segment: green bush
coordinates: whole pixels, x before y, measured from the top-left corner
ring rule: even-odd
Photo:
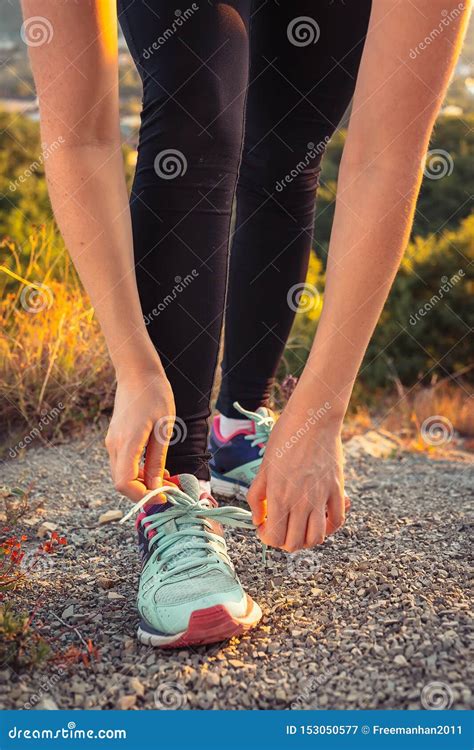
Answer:
[[[472,344],[470,334],[474,326],[474,307],[471,302],[474,289],[474,214],[462,222],[458,230],[445,232],[425,238],[418,237],[409,246],[364,361],[360,378],[369,385],[385,385],[390,374],[396,373],[404,384],[409,385],[421,379],[425,382],[461,371],[467,366],[472,356]]]
[[[472,358],[471,332],[474,326],[474,307],[471,302],[474,286],[474,214],[462,221],[459,229],[423,238],[418,236],[409,246],[366,354],[359,376],[359,383],[370,390],[391,385],[395,376],[408,387],[419,380],[426,382],[465,370]],[[280,373],[300,374],[310,348],[319,316],[312,312],[297,315]],[[313,257],[308,279],[322,294],[324,287],[324,274],[321,266]]]
[[[461,119],[441,116],[437,122],[430,145],[430,150],[440,150],[446,152],[451,162],[448,166],[446,175],[437,179],[424,178],[419,198],[411,237],[423,236],[440,231],[445,228],[452,229],[458,226],[462,219],[469,215],[472,209],[472,195],[474,195],[474,171],[472,167],[474,160],[474,115],[468,115]],[[346,135],[342,130],[334,136],[329,145],[323,163],[320,186],[316,203],[315,237],[314,248],[325,264],[334,212],[338,170]]]

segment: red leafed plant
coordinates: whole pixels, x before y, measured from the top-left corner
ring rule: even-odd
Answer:
[[[25,575],[31,573],[41,556],[47,554],[51,555],[57,551],[59,547],[67,544],[67,539],[56,532],[52,532],[49,539],[39,543],[37,547],[33,552],[28,566],[22,566],[22,562],[25,556],[24,542],[28,541],[25,534],[19,536],[13,535],[8,527],[4,527],[1,531],[0,544],[0,588],[4,590],[12,588],[20,582]]]
[[[55,552],[58,545],[66,545],[67,541],[66,537],[57,535],[59,534],[55,530],[51,535],[49,540],[45,541],[40,547],[41,551],[46,553],[51,554]]]
[[[19,537],[10,534],[10,530],[6,527],[2,529],[2,537],[4,537],[0,542],[0,586],[3,588],[10,587],[16,583],[21,574],[20,565],[25,553],[22,544],[28,539],[24,534]]]
[[[91,662],[100,661],[100,655],[96,646],[94,646],[92,640],[88,639],[87,641],[83,641],[84,647],[80,648],[74,644],[70,645],[66,651],[61,654],[55,654],[54,661],[64,664],[73,664],[82,663],[86,668],[90,667]]]

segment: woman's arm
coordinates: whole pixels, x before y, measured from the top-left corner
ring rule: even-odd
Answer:
[[[248,496],[257,524],[268,514],[260,532],[264,542],[291,550],[316,544],[342,524],[345,516],[340,430],[358,370],[407,244],[423,171],[423,161],[433,126],[459,53],[469,14],[468,1],[447,5],[445,0],[373,0],[371,19],[357,83],[349,129],[339,175],[335,217],[330,242],[324,308],[306,368],[269,441],[261,471]],[[309,430],[287,451],[281,451],[287,441],[307,424]],[[307,409],[321,409],[324,416],[311,420]],[[422,43],[429,36],[430,44]]]
[[[116,488],[133,499],[138,500],[162,475],[166,446],[157,443],[153,435],[153,424],[165,415],[170,417],[171,429],[174,406],[171,391],[159,359],[146,330],[139,302],[134,269],[131,224],[123,166],[119,125],[116,5],[114,0],[87,0],[77,4],[62,0],[22,0],[25,35],[28,39],[28,19],[36,16],[45,29],[45,44],[38,44],[35,37],[29,49],[40,104],[42,141],[47,144],[60,141],[60,147],[53,149],[46,163],[46,173],[52,206],[66,244],[98,316],[117,375],[118,382],[114,413],[106,441]],[[139,463],[144,447],[149,444],[144,478],[140,473]]]

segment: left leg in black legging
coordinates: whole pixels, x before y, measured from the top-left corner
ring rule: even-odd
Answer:
[[[267,401],[277,367],[293,322],[295,305],[287,300],[291,289],[305,280],[312,241],[316,189],[324,147],[336,128],[352,98],[370,13],[370,0],[355,2],[299,0],[293,3],[259,0],[252,19],[250,83],[247,103],[244,148],[238,183],[236,226],[231,250],[222,381],[217,407],[227,417],[242,417],[232,406],[235,400],[248,409],[255,409]]]
[[[208,478],[206,441],[210,396],[218,353],[225,294],[230,217],[242,145],[243,115],[248,72],[248,25],[250,0],[193,3],[194,12],[180,10],[183,6],[175,0],[119,0],[119,18],[143,82],[143,106],[136,173],[131,196],[131,208],[137,281],[141,303],[150,336],[161,358],[174,393],[177,416],[177,427],[168,450],[167,467],[171,473],[190,472],[203,479]]]

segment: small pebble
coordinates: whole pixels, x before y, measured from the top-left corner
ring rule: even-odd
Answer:
[[[118,710],[128,710],[134,707],[137,699],[137,694],[131,695],[124,695],[119,698],[117,705]]]
[[[99,516],[99,524],[102,525],[106,524],[120,520],[123,516],[122,510],[116,509],[112,509],[107,511]]]
[[[50,535],[52,532],[56,531],[58,527],[55,523],[49,522],[43,522],[38,529],[37,534],[38,538],[43,538]]]

